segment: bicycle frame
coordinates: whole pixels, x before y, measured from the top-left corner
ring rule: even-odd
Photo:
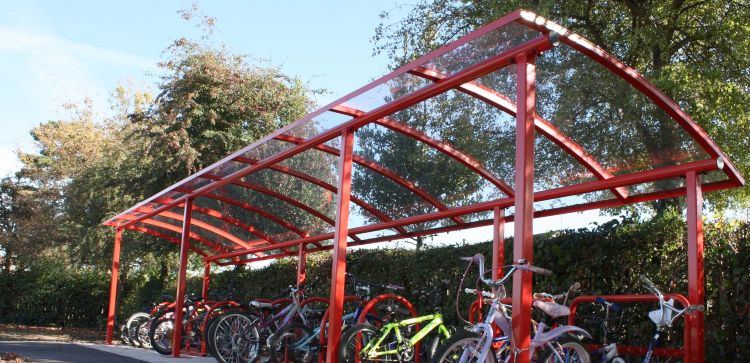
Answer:
[[[304,314],[299,314],[300,310],[300,304],[299,297],[297,294],[298,289],[293,289],[291,293],[293,298],[292,303],[288,305],[280,311],[269,318],[261,321],[258,329],[262,331],[270,327],[272,323],[278,320],[284,318],[279,326],[284,326],[293,318],[298,314],[301,320],[302,320],[303,324],[308,325],[307,319],[305,318]]]
[[[493,287],[493,294],[488,296],[491,300],[490,307],[483,323],[474,325],[471,330],[479,335],[479,350],[469,346],[463,352],[458,362],[467,363],[472,357],[476,357],[478,362],[484,362],[488,354],[491,354],[491,346],[495,338],[493,323],[499,327],[504,335],[509,338],[513,351],[506,359],[506,363],[518,353],[515,347],[517,346],[512,334],[512,328],[511,319],[501,301],[506,296],[506,292],[503,284],[517,270],[551,274],[551,272],[537,267],[525,265],[511,265],[509,271],[499,280],[492,280],[485,278],[484,261],[484,255],[476,254],[471,261],[478,263],[480,279],[486,284]],[[565,333],[577,333],[591,339],[590,334],[583,329],[572,325],[560,326],[545,332],[547,325],[541,321],[531,342],[529,350],[531,356],[539,348],[545,346],[553,348],[550,343]]]
[[[413,318],[403,320],[399,322],[389,323],[383,326],[380,336],[377,340],[370,341],[363,347],[361,352],[367,355],[368,358],[376,358],[380,356],[395,354],[399,353],[401,344],[404,340],[400,328],[418,324],[428,321],[430,322],[412,337],[409,340],[409,346],[414,346],[430,333],[436,329],[447,338],[451,335],[443,323],[443,315],[438,313],[429,315]],[[390,334],[393,331],[399,344],[395,349],[382,351],[376,350]]]

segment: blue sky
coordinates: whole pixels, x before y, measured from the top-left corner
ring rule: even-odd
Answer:
[[[181,19],[177,11],[191,6],[194,2],[180,0],[111,2],[105,1],[24,1],[0,0],[0,106],[4,111],[0,116],[0,177],[19,167],[13,151],[20,147],[28,150],[33,146],[28,132],[41,122],[66,117],[62,104],[93,98],[97,112],[106,113],[111,91],[120,83],[132,82],[136,87],[147,88],[155,83],[156,64],[162,57],[162,52],[173,40],[183,36],[197,37],[200,33],[193,24]],[[280,66],[288,74],[298,76],[314,88],[326,88],[329,92],[318,99],[323,104],[356,89],[388,71],[386,57],[373,57],[371,39],[380,20],[379,15],[385,9],[401,15],[410,9],[408,5],[401,6],[395,1],[203,1],[199,5],[203,12],[217,19],[215,38],[235,52],[270,60],[271,64]]]
[[[200,34],[193,24],[181,20],[176,11],[191,7],[194,2],[177,0],[163,1],[22,1],[0,0],[0,109],[0,177],[13,172],[19,165],[13,151],[19,148],[30,150],[33,146],[29,131],[41,122],[65,117],[64,103],[93,99],[97,113],[107,113],[110,94],[117,84],[131,82],[139,88],[151,87],[155,82],[156,63],[162,58],[162,52],[173,40],[183,36],[196,37]],[[199,4],[203,12],[217,19],[215,39],[224,43],[233,51],[268,60],[288,74],[298,76],[314,88],[326,88],[329,92],[318,99],[318,104],[325,104],[388,72],[388,60],[382,56],[373,56],[371,39],[382,11],[389,10],[398,18],[410,10],[408,3],[400,0],[401,6],[395,0],[373,1],[348,0],[280,1],[205,1]],[[544,218],[535,222],[535,232],[587,226],[591,221],[603,221],[596,210],[581,214]],[[492,236],[488,227],[436,237],[437,242],[486,240]],[[513,235],[510,225],[505,234]]]

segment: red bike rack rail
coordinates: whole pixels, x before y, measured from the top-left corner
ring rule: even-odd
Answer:
[[[582,303],[593,303],[597,297],[604,297],[608,302],[619,303],[631,303],[654,302],[658,301],[657,296],[650,294],[628,294],[626,295],[590,295],[580,296],[576,298],[571,302],[570,308],[569,325],[575,325],[576,315],[578,305]],[[654,356],[673,357],[684,357],[686,351],[690,351],[690,337],[688,324],[685,324],[684,331],[683,348],[654,348]],[[619,353],[626,355],[645,355],[648,347],[640,346],[623,346],[618,344],[617,348]],[[684,296],[680,294],[664,294],[665,299],[673,298],[677,302],[684,308],[690,306],[688,299]],[[597,349],[602,345],[591,345],[586,348],[593,349]],[[691,312],[686,312],[685,319],[689,313]]]

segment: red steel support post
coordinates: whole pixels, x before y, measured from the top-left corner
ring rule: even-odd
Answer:
[[[306,281],[306,253],[304,249],[304,243],[299,246],[298,256],[297,277],[297,284],[298,286],[302,284]]]
[[[338,349],[341,334],[343,309],[346,265],[346,256],[349,214],[349,206],[351,190],[352,160],[354,137],[354,132],[344,128],[342,132],[342,150],[339,162],[339,182],[337,198],[336,223],[336,228],[333,242],[334,246],[332,261],[331,293],[330,297],[328,338],[328,342],[325,363],[338,363]]]
[[[111,344],[113,338],[116,306],[119,271],[121,243],[122,229],[116,229],[113,253],[113,258],[111,274],[110,294],[109,299],[108,316],[107,320],[106,343]]]
[[[505,210],[499,207],[495,207],[494,210],[493,237],[493,246],[492,269],[492,279],[495,280],[503,276],[499,268],[503,266],[505,258],[504,253],[505,246],[504,245],[505,217]]]
[[[210,282],[210,273],[211,265],[210,261],[206,260],[204,260],[204,272],[203,281],[202,292],[202,296],[204,300],[209,300],[208,298]]]
[[[700,179],[700,175],[693,171],[687,173],[687,210],[688,242],[688,299],[691,305],[700,305],[705,304],[704,257],[704,241],[702,211],[702,191]],[[687,321],[689,332],[689,345],[686,341],[685,362],[704,362],[704,312],[696,311],[688,314]]]
[[[184,301],[186,285],[186,276],[187,262],[190,244],[190,235],[192,215],[192,206],[193,202],[192,198],[185,199],[183,224],[180,247],[180,261],[178,274],[177,289],[175,297],[175,311],[173,327],[174,327],[172,357],[179,357],[182,346],[182,325]]]
[[[535,93],[535,84],[536,68],[533,54],[522,54],[516,57],[517,85],[517,100],[518,110],[516,116],[515,203],[513,260],[526,259],[530,265],[533,261],[533,190],[534,168],[534,122],[536,98]],[[516,271],[513,276],[512,309],[512,321],[513,339],[520,352],[515,362],[528,363],[529,358],[532,293],[532,274],[527,271]]]

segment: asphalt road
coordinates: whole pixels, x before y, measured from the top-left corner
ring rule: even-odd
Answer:
[[[50,363],[100,363],[107,362],[130,363],[142,363],[146,361],[131,358],[121,355],[105,352],[95,349],[85,347],[77,344],[53,342],[35,342],[13,341],[0,341],[0,352],[14,352],[26,358],[31,362]]]

